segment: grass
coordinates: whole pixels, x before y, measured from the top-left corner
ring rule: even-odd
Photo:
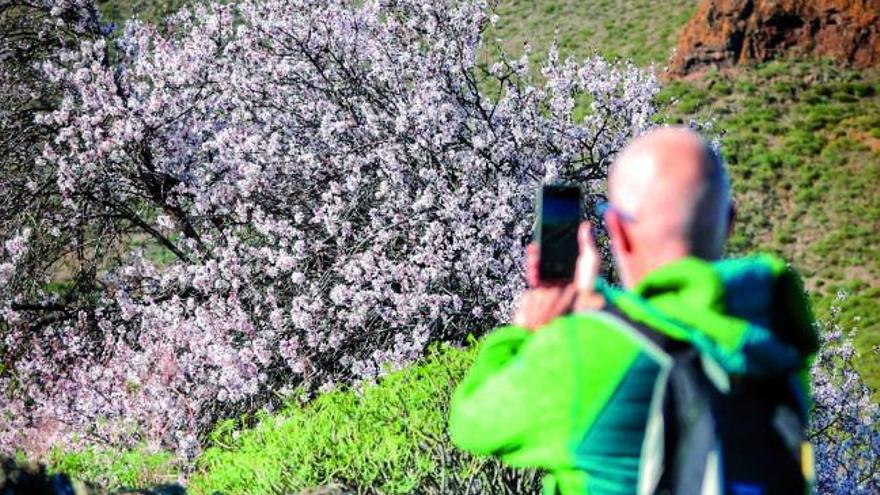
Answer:
[[[186,5],[194,3],[193,0],[96,0],[99,7],[103,14],[108,20],[119,23],[125,20],[133,17],[137,17],[143,20],[155,20],[174,12]]]
[[[488,32],[486,38],[490,43],[499,38],[500,44],[508,53],[517,58],[522,55],[525,41],[532,46],[534,59],[539,60],[556,37],[561,56],[585,57],[595,52],[609,58],[626,58],[641,66],[655,64],[662,69],[677,42],[679,33],[697,6],[696,0],[665,0],[661,1],[641,0],[559,0],[555,1],[513,0],[501,0],[496,11],[500,18],[496,28]]]

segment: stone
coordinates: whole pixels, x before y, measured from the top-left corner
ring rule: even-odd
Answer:
[[[683,31],[670,66],[671,75],[682,76],[698,73],[710,68],[723,68],[755,62],[763,62],[785,54],[806,55],[829,58],[860,68],[880,66],[880,0],[703,0]]]

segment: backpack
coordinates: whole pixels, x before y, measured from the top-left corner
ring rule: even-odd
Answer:
[[[812,451],[806,437],[807,407],[800,395],[796,376],[750,377],[730,377],[716,364],[688,343],[672,339],[647,325],[632,320],[615,308],[605,308],[608,312],[622,319],[670,356],[672,365],[662,379],[663,392],[649,422],[640,469],[640,493],[680,495],[708,494],[751,495],[803,494],[812,492],[813,472]]]

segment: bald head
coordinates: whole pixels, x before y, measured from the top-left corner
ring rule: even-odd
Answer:
[[[689,255],[711,260],[722,256],[730,215],[730,194],[728,178],[722,160],[708,142],[695,132],[685,128],[666,127],[653,130],[636,139],[621,152],[609,171],[609,200],[618,212],[609,214],[609,228],[618,265],[624,279],[630,278],[630,286],[651,270],[676,259]]]

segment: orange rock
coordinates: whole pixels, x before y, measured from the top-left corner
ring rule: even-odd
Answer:
[[[880,65],[880,0],[703,0],[680,37],[678,47],[670,65],[670,72],[675,75],[685,75],[701,71],[710,67],[722,68],[744,63],[766,61],[784,53],[806,54],[837,59],[861,68]]]

